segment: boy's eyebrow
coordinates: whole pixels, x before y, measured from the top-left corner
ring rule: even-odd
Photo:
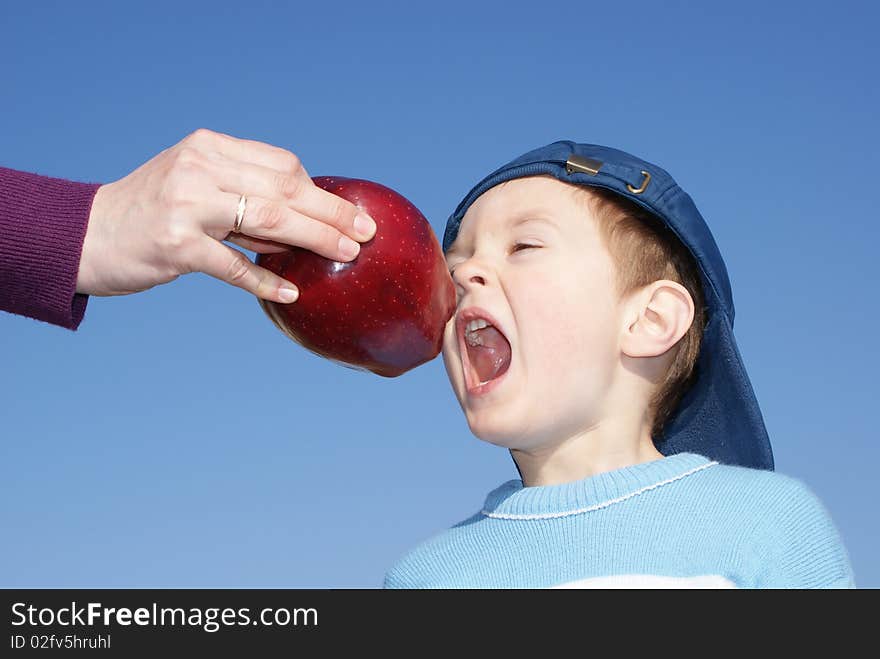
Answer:
[[[521,216],[510,224],[511,228],[530,222],[539,222],[546,223],[554,227],[558,228],[557,223],[550,219],[542,215],[534,215],[530,213]]]
[[[556,222],[542,215],[534,215],[532,210],[512,216],[515,218],[508,221],[508,227],[511,229],[530,222],[536,222],[545,223],[557,229],[559,228]],[[460,250],[453,246],[446,251],[446,255],[455,254]]]

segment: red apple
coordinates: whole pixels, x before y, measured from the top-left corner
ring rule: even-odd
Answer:
[[[300,247],[294,247],[288,252],[258,255],[257,263],[296,284],[301,292],[297,302],[282,304],[259,299],[261,306],[274,323],[293,340],[317,354],[352,368],[371,371],[381,376],[395,377],[436,357],[441,349],[444,330],[456,307],[454,284],[448,272],[439,242],[427,220],[413,204],[394,190],[372,181],[331,176],[312,178],[316,185],[349,201],[368,213],[377,223],[377,232],[370,241],[362,243],[358,256],[351,262],[334,261]]]

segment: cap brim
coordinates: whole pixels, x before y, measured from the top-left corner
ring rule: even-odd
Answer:
[[[680,401],[677,412],[668,423],[663,438],[655,438],[658,450],[665,455],[686,452],[702,454],[722,463],[769,470],[774,468],[772,449],[758,402],[749,379],[731,327],[724,313],[713,313],[704,331],[697,367],[698,373],[696,381]]]

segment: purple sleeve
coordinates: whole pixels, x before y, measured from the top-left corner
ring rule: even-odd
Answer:
[[[82,320],[89,297],[75,292],[83,243],[93,200],[100,183],[81,183],[0,167],[0,309],[75,330]]]

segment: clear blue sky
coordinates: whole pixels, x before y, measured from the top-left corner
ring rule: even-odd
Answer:
[[[485,173],[524,151],[557,139],[599,143],[630,151],[666,168],[693,197],[712,228],[730,272],[737,312],[735,332],[769,429],[779,471],[800,478],[820,496],[843,534],[860,586],[880,587],[877,428],[878,226],[878,11],[872,3],[669,2],[195,3],[150,1],[142,3],[54,2],[2,3],[0,53],[0,165],[83,181],[112,182],[201,126],[282,146],[298,154],[311,173],[370,178],[395,188],[421,208],[439,235],[459,198]],[[476,511],[491,488],[518,475],[507,452],[471,436],[439,358],[392,381],[343,368],[297,347],[272,326],[252,296],[203,275],[194,275],[135,296],[92,299],[79,332],[0,313],[0,528],[0,586],[89,587],[377,587],[393,562],[415,544]]]

